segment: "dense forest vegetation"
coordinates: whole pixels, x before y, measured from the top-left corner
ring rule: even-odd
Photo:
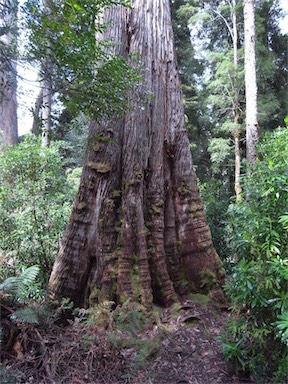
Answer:
[[[199,346],[207,327],[220,329],[209,342],[219,345],[230,370],[220,383],[285,383],[288,375],[288,195],[287,36],[279,27],[282,12],[278,1],[134,0],[79,0],[70,2],[29,0],[20,6],[15,0],[0,2],[0,238],[1,358],[0,377],[2,383],[60,383],[153,383],[206,383],[205,366],[193,382],[194,367],[190,365],[191,379],[157,377],[149,376],[143,367],[160,356],[164,344],[176,350],[171,341],[180,330],[176,326],[181,318],[187,332],[200,332]],[[40,91],[33,110],[33,122],[30,133],[18,137],[17,104],[18,63],[38,68]],[[202,311],[209,321],[200,331]]]

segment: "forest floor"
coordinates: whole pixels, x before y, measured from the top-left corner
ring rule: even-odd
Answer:
[[[194,300],[187,300],[168,309],[157,309],[153,321],[143,324],[141,314],[137,309],[129,307],[118,309],[118,315],[104,308],[97,315],[101,322],[83,320],[83,314],[65,327],[51,325],[47,326],[19,325],[14,337],[13,342],[2,356],[2,369],[0,369],[0,384],[26,383],[41,384],[189,384],[228,384],[253,383],[253,381],[237,376],[225,360],[217,337],[225,328],[225,323],[231,315],[226,305],[221,305],[212,301],[202,304]]]

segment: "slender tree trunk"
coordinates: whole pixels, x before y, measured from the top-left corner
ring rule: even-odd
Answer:
[[[36,135],[40,133],[39,132],[41,128],[42,123],[40,115],[41,108],[43,104],[43,89],[41,89],[36,99],[34,108],[33,113],[33,122],[31,131]]]
[[[47,44],[46,49],[45,56],[43,64],[43,79],[41,83],[42,89],[42,146],[44,147],[49,145],[50,141],[49,135],[51,130],[51,120],[52,98],[52,56],[51,45],[50,40]],[[45,0],[45,8],[47,17],[53,17],[51,9],[52,9],[52,0]],[[48,30],[45,32],[49,35],[50,31]]]
[[[235,158],[235,180],[234,184],[236,196],[236,200],[237,202],[241,201],[241,194],[242,190],[240,181],[241,169],[241,162],[240,143],[240,134],[239,130],[234,133]]]
[[[15,55],[17,43],[17,11],[18,7],[17,2],[13,1],[10,6],[4,14],[3,18],[0,22],[0,26],[8,29],[8,33],[0,36],[0,42],[3,46],[0,52],[0,135],[2,135],[2,142],[5,146],[7,144],[14,145],[18,143],[18,130],[17,107],[17,72]]]
[[[49,145],[50,141],[49,135],[51,130],[51,119],[52,97],[52,86],[49,72],[51,69],[50,61],[46,60],[46,74],[47,78],[45,78],[42,82],[43,95],[42,98],[42,146],[44,147]],[[47,57],[49,54],[49,52],[47,52]]]
[[[255,23],[254,0],[244,0],[244,35],[245,39],[244,43],[245,61],[245,79],[246,101],[246,157],[249,163],[254,163],[257,157],[256,148],[258,141],[258,131],[257,108],[257,93],[256,70],[255,35]]]
[[[61,244],[61,248],[51,274],[49,286],[52,297],[70,297],[76,305],[90,304],[109,299],[120,303],[131,297],[149,308],[153,301],[166,306],[176,301],[178,296],[184,295],[188,290],[199,290],[207,279],[219,278],[219,259],[213,247],[211,236],[206,220],[193,167],[187,132],[185,128],[181,89],[176,67],[171,24],[169,0],[132,0],[132,9],[113,7],[106,12],[107,21],[112,21],[106,34],[116,43],[121,55],[139,52],[144,78],[138,88],[139,94],[137,100],[131,94],[131,108],[122,119],[116,119],[100,124],[91,124],[85,161],[79,191],[73,206],[72,214]]]
[[[237,27],[236,4],[236,0],[232,0],[232,12],[233,34],[233,51],[234,73],[233,85],[234,91],[234,95],[233,106],[232,110],[235,127],[234,135],[235,157],[235,178],[234,185],[236,196],[236,201],[241,201],[241,194],[242,190],[240,182],[241,163],[240,144],[239,116],[239,109],[238,86],[238,32]]]

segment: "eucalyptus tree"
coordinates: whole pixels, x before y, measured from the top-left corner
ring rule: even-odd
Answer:
[[[230,156],[230,143],[232,140],[234,147],[234,187],[236,195],[236,199],[240,199],[241,188],[240,183],[240,166],[241,162],[240,147],[242,113],[240,104],[242,91],[241,87],[242,67],[239,63],[239,42],[240,38],[238,30],[237,14],[239,10],[240,3],[235,0],[230,1],[217,1],[212,3],[205,1],[191,1],[183,5],[179,12],[183,14],[190,14],[190,18],[189,22],[194,38],[191,44],[200,45],[204,52],[203,58],[206,62],[209,69],[205,76],[206,80],[207,99],[208,103],[207,107],[215,114],[216,120],[210,117],[211,123],[215,125],[213,130],[219,136],[210,138],[210,143],[209,150],[214,168],[218,172],[222,163],[226,163]],[[241,49],[240,51],[240,61],[241,59]]]
[[[233,76],[233,94],[232,110],[234,126],[235,157],[235,180],[234,184],[235,186],[236,200],[240,201],[242,189],[240,183],[240,170],[241,166],[240,143],[240,130],[239,126],[240,114],[238,88],[239,88],[238,83],[238,32],[237,21],[236,4],[236,0],[232,0],[232,7],[231,11],[232,21],[232,29],[231,29],[233,44],[233,63],[234,67]]]
[[[219,130],[230,133],[233,139],[234,149],[234,188],[237,202],[241,199],[241,193],[242,189],[240,184],[241,162],[241,152],[240,148],[241,130],[241,109],[240,105],[241,89],[241,78],[243,73],[239,64],[239,51],[241,60],[241,50],[239,50],[239,37],[237,18],[237,7],[239,7],[239,2],[232,0],[233,1],[222,2],[218,9],[212,9],[212,16],[220,18],[227,27],[227,45],[225,51],[215,55],[216,60],[221,58],[215,67],[215,77],[211,79],[208,85],[208,89],[212,91],[212,97],[209,98],[214,104],[220,108],[222,115],[225,110],[224,103],[227,103],[227,112],[224,112],[225,120]],[[215,140],[211,139],[210,151],[213,157],[215,148]],[[219,148],[223,150],[223,146],[225,142]],[[227,154],[229,152],[227,147]]]
[[[246,157],[249,163],[255,163],[257,157],[256,150],[256,146],[259,140],[258,135],[257,99],[257,91],[256,68],[256,50],[255,13],[253,0],[244,0],[244,35],[245,69],[245,85],[246,107]]]
[[[51,129],[51,125],[52,123],[51,118],[53,86],[52,81],[52,64],[53,66],[52,57],[52,44],[51,40],[49,36],[51,32],[49,26],[43,25],[43,31],[48,37],[45,48],[44,55],[42,62],[42,69],[41,92],[43,93],[38,96],[42,102],[42,146],[48,146],[50,141],[49,136]],[[44,9],[43,9],[45,16],[50,22],[54,22],[53,5],[53,0],[45,0],[44,3]]]
[[[73,206],[71,217],[61,243],[61,248],[53,268],[49,286],[52,297],[70,297],[76,306],[109,300],[122,303],[129,298],[137,301],[149,308],[153,302],[168,306],[190,290],[208,289],[220,279],[219,260],[213,247],[211,236],[206,220],[194,170],[184,118],[181,89],[175,59],[169,0],[132,0],[130,9],[120,6],[108,8],[104,14],[108,27],[105,33],[105,40],[109,37],[115,44],[113,48],[124,57],[138,53],[143,77],[129,99],[130,104],[124,116],[105,119],[91,124],[79,191]]]
[[[246,109],[244,79],[244,53],[243,2],[222,0],[212,2],[204,0],[186,0],[177,12],[183,16],[184,22],[190,16],[191,41],[192,45],[191,52],[195,52],[207,69],[197,80],[199,117],[201,115],[202,127],[207,124],[207,136],[210,140],[209,149],[212,161],[212,168],[217,176],[232,179],[233,164],[238,164],[239,170],[239,156],[232,160],[232,144],[236,143],[235,149],[239,148],[242,157],[246,144],[244,136],[245,129],[244,122]],[[287,104],[287,98],[284,94],[284,87],[287,70],[287,60],[286,56],[287,36],[282,35],[279,29],[279,18],[281,10],[277,1],[270,0],[263,2],[256,2],[256,26],[257,42],[256,46],[258,91],[258,120],[263,130],[274,129],[283,123],[283,118]],[[238,179],[239,171],[236,170],[234,180]],[[236,79],[234,68],[237,67],[238,79]],[[235,107],[238,103],[238,113],[235,114]],[[199,143],[204,153],[206,147]],[[238,57],[238,64],[236,64],[236,53]],[[207,163],[206,157],[202,160]],[[234,115],[238,123],[234,121]],[[237,150],[233,152],[237,154]]]
[[[18,140],[17,100],[17,75],[16,71],[17,51],[17,18],[18,2],[14,0],[5,0],[0,3],[0,135],[3,135],[2,140],[3,144],[17,144]]]
[[[279,25],[279,19],[281,18],[282,10],[278,1],[269,0],[269,1],[255,3],[255,19],[256,41],[256,68],[257,90],[257,116],[259,127],[259,136],[261,137],[263,133],[268,130],[273,130],[278,127],[283,125],[283,118],[286,114],[288,103],[287,98],[287,94],[285,86],[287,79],[288,64],[287,59],[287,53],[288,35],[282,32]]]

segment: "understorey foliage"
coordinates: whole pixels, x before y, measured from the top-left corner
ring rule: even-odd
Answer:
[[[0,285],[0,291],[2,295],[12,302],[18,302],[24,299],[27,293],[27,289],[33,284],[39,272],[39,266],[32,266],[22,271],[20,275],[13,277],[9,277],[4,280]]]
[[[219,256],[223,263],[225,270],[229,272],[231,264],[229,260],[229,253],[230,253],[227,229],[228,212],[227,212],[230,202],[231,191],[227,183],[223,183],[222,179],[211,178],[209,181],[200,183],[200,187],[201,195],[205,204],[205,209],[215,248]]]
[[[287,147],[288,137],[288,128],[279,128],[272,134],[267,135],[259,147],[259,159],[255,167],[252,171],[252,176],[243,180],[245,199],[241,203],[230,206],[230,224],[233,235],[233,241],[230,245],[239,261],[235,265],[231,276],[226,285],[226,291],[231,300],[234,314],[229,323],[227,331],[222,335],[222,343],[226,357],[233,362],[237,370],[250,374],[258,382],[284,382],[287,374],[288,309],[288,295],[287,291],[288,279],[288,207],[287,203],[288,181],[288,151]]]
[[[22,267],[26,268],[34,264],[39,264],[40,270],[38,282],[35,286],[35,295],[41,292],[41,286],[46,283],[55,257],[58,251],[58,241],[67,221],[71,208],[71,202],[77,187],[77,182],[72,171],[66,174],[62,164],[61,143],[52,142],[50,148],[42,148],[40,140],[32,135],[28,135],[23,142],[0,154],[0,253],[1,261],[0,276],[2,280],[21,271]]]

